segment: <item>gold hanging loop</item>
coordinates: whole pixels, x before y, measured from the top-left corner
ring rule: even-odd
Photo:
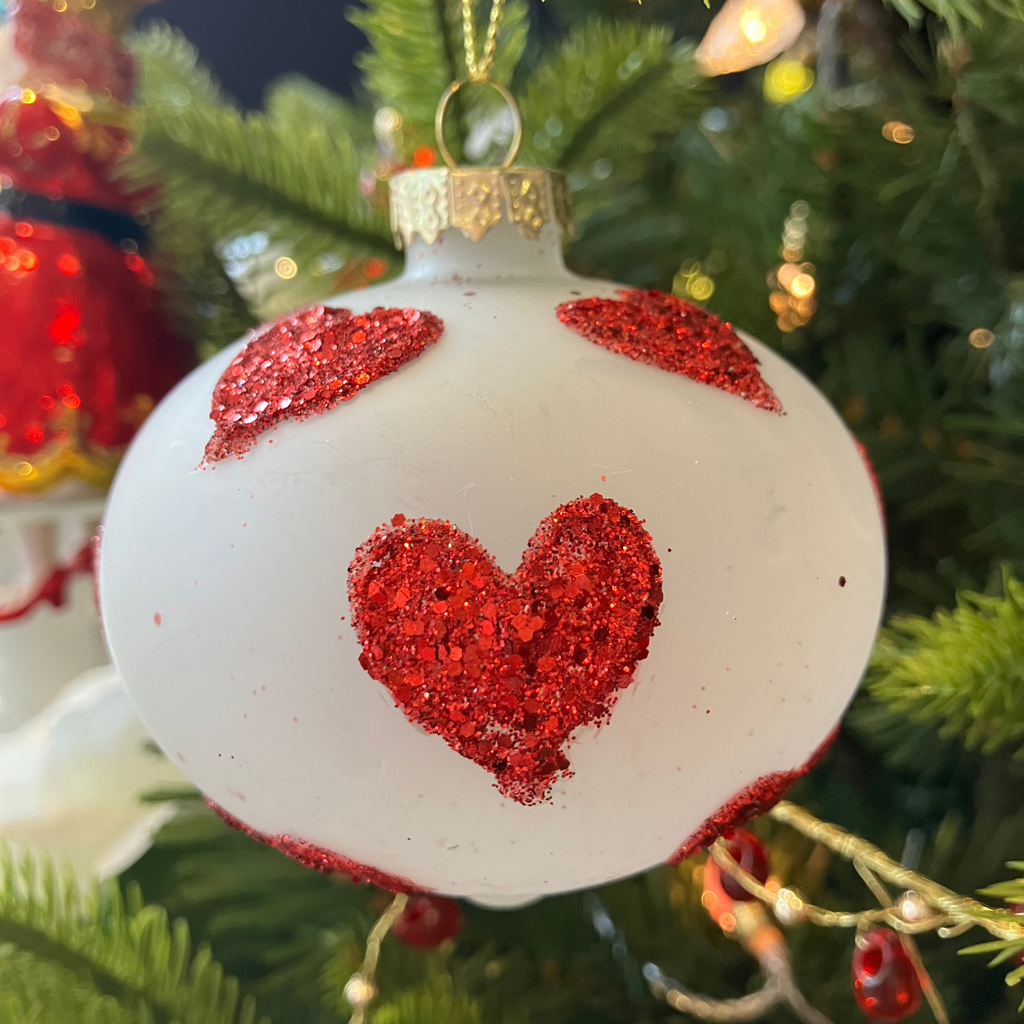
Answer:
[[[486,84],[498,92],[509,107],[513,120],[513,134],[506,154],[500,165],[504,168],[512,165],[522,140],[522,120],[515,98],[508,89],[499,83],[489,79],[477,80],[468,78],[451,83],[444,92],[439,102],[435,117],[435,132],[438,149],[449,168],[455,168],[457,164],[447,146],[444,136],[444,121],[446,112],[451,100],[458,91],[467,84]]]
[[[449,103],[459,90],[469,84],[489,85],[499,93],[511,112],[513,121],[513,134],[508,150],[500,165],[504,168],[512,165],[521,143],[522,135],[522,121],[518,106],[512,94],[506,87],[490,78],[490,73],[495,58],[497,39],[504,8],[505,0],[492,0],[487,31],[482,54],[477,59],[475,22],[473,12],[473,0],[461,0],[463,37],[467,74],[465,78],[452,82],[441,96],[435,115],[435,132],[438,149],[447,165],[452,169],[457,166],[444,138],[444,120]]]

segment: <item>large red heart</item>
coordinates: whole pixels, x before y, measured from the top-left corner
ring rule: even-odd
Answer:
[[[328,411],[340,402],[353,398],[364,386],[397,369],[438,339],[443,330],[443,322],[433,314],[420,310],[375,308],[369,313],[356,315],[347,309],[316,306],[284,317],[255,336],[231,362],[218,381],[213,395],[210,415],[217,426],[205,450],[204,462],[211,463],[233,454],[240,457],[253,446],[259,434],[287,418],[300,418]]]
[[[759,373],[757,360],[729,324],[700,308],[675,297],[655,291],[633,289],[621,291],[621,299],[585,298],[562,304],[556,310],[559,320],[589,340],[620,354],[731,392],[759,407],[777,413],[783,413],[781,402]]]
[[[631,511],[597,494],[566,503],[542,521],[514,575],[504,573],[480,544],[447,521],[395,517],[360,546],[349,570],[349,594],[355,628],[363,648],[360,663],[373,678],[384,684],[410,720],[444,738],[451,748],[494,774],[501,794],[526,805],[546,799],[555,781],[570,774],[565,748],[578,727],[607,722],[621,690],[632,682],[635,665],[646,656],[662,598],[660,561],[642,524]]]

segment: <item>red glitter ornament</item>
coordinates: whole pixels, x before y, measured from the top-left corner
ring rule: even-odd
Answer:
[[[124,104],[129,99],[133,77],[133,59],[113,32],[106,12],[84,15],[30,0],[11,4],[9,21],[14,48],[26,61],[25,88],[7,91],[0,102],[0,182],[5,183],[0,220],[0,296],[4,333],[0,351],[0,490],[22,492],[43,490],[70,473],[98,487],[108,483],[121,451],[152,407],[195,362],[190,345],[170,331],[160,309],[153,275],[140,254],[131,253],[141,266],[126,266],[122,244],[137,249],[145,236],[135,218],[152,207],[153,190],[132,190],[115,168],[132,147]]]
[[[621,291],[621,299],[586,298],[562,304],[557,309],[558,319],[584,337],[612,351],[736,394],[762,409],[782,414],[782,406],[775,394],[759,373],[757,360],[728,324],[696,306],[661,292],[636,289]]]
[[[303,866],[324,874],[342,874],[348,876],[352,882],[372,884],[393,892],[414,893],[430,892],[427,888],[417,885],[402,877],[389,874],[371,866],[362,864],[312,843],[287,835],[270,835],[253,829],[212,801],[207,800],[207,805],[230,826],[255,841],[273,848]]]
[[[383,683],[410,720],[444,739],[452,749],[494,774],[501,794],[525,805],[544,800],[556,780],[570,775],[565,748],[576,728],[608,721],[620,691],[631,683],[637,662],[646,657],[662,597],[660,563],[641,521],[629,510],[598,494],[568,502],[542,521],[514,575],[506,575],[478,543],[447,521],[395,517],[360,546],[350,567],[349,593],[354,625],[363,648],[360,663],[373,678]]]
[[[259,434],[287,418],[301,418],[333,409],[339,402],[351,399],[366,385],[398,369],[441,337],[443,322],[432,314],[413,309],[377,309],[356,316],[349,310],[317,306],[280,319],[250,341],[224,371],[214,390],[211,412],[216,428],[204,454],[207,464],[233,455],[240,457],[253,446]]]
[[[743,829],[737,829],[728,837],[727,848],[730,856],[745,871],[762,884],[767,881],[769,873],[768,857],[762,844],[754,835]],[[748,901],[755,898],[738,882],[722,871],[721,886],[730,898],[737,901]]]
[[[782,799],[795,782],[815,767],[828,750],[840,730],[838,726],[814,752],[804,765],[790,771],[769,773],[742,790],[710,816],[684,842],[669,859],[670,864],[679,863],[707,847],[719,837],[766,813]]]
[[[919,1009],[921,995],[920,982],[912,964],[895,931],[888,928],[877,928],[870,931],[859,941],[852,958],[851,971],[856,1002],[867,1018],[883,1024],[895,1024],[909,1017]]]
[[[129,101],[134,80],[134,63],[118,36],[118,27],[110,10],[86,13],[99,14],[93,25],[81,13],[32,0],[14,0],[7,12],[14,28],[14,46],[40,78],[58,83],[66,88],[86,88],[124,103]],[[125,10],[125,17],[130,17],[130,11]]]
[[[393,934],[400,941],[409,946],[420,949],[434,949],[444,941],[455,937],[462,928],[463,916],[460,906],[455,900],[433,896],[418,896],[410,899],[402,913],[393,926]]]
[[[0,416],[5,422],[6,437],[0,443],[9,459],[19,457],[38,464],[52,451],[67,447],[92,455],[118,450],[126,445],[154,405],[195,361],[188,344],[168,331],[154,288],[125,266],[123,253],[103,238],[91,232],[33,221],[14,222],[0,214],[0,300],[6,337],[0,349]],[[10,259],[21,250],[32,253],[34,262],[30,267]],[[81,271],[69,276],[60,264],[71,255]],[[23,239],[15,235],[16,227],[33,229],[31,235]]]

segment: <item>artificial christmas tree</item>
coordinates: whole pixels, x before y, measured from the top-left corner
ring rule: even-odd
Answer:
[[[573,270],[706,303],[712,312],[746,327],[816,380],[869,451],[886,504],[890,558],[889,615],[864,685],[831,751],[790,797],[865,838],[843,833],[787,803],[751,826],[767,849],[771,873],[763,883],[722,850],[592,891],[550,898],[511,913],[465,905],[459,933],[425,954],[385,935],[405,910],[376,891],[319,876],[236,833],[194,799],[120,882],[173,914],[187,917],[239,983],[224,982],[203,952],[189,976],[184,931],[169,935],[161,910],[108,900],[102,912],[70,902],[34,903],[28,882],[10,882],[1,912],[23,953],[2,962],[14,1012],[40,1006],[56,1020],[99,1010],[221,1020],[236,1015],[239,988],[276,1021],[418,1021],[664,1020],[668,1004],[690,1014],[863,1021],[852,982],[875,974],[870,956],[850,979],[856,939],[882,927],[919,939],[921,972],[901,941],[920,988],[921,1013],[986,1024],[1016,1019],[1003,979],[1024,944],[1020,919],[959,897],[987,885],[990,904],[1024,902],[1024,889],[1005,865],[1024,848],[1016,750],[1020,738],[1021,514],[1015,488],[1019,451],[1022,240],[1020,66],[1024,35],[1020,4],[887,8],[870,0],[805,8],[805,33],[770,65],[720,82],[701,78],[684,37],[701,34],[700,7],[559,2],[540,26],[512,3],[496,36],[495,77],[521,99],[524,161],[565,171],[574,198],[576,237],[567,254]],[[233,341],[249,324],[394,273],[399,265],[387,226],[384,178],[398,167],[438,162],[432,143],[434,102],[449,82],[466,77],[456,12],[417,0],[371,3],[357,15],[371,46],[362,64],[373,111],[291,78],[270,90],[264,114],[242,115],[222,96],[181,39],[158,29],[136,43],[143,75],[135,116],[141,142],[138,173],[163,183],[164,213],[153,226],[159,265],[178,270],[173,297],[204,354]],[[467,88],[453,98],[451,153],[500,153],[511,134],[499,108]],[[989,929],[1000,965],[956,953],[977,940],[962,933],[973,924]],[[264,433],[238,466],[267,458],[276,438]],[[714,878],[723,872],[756,899],[735,901]],[[389,382],[439,354],[440,339]],[[903,975],[896,989],[914,1002],[913,984]]]

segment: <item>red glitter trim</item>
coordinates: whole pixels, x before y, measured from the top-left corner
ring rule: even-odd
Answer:
[[[421,519],[407,522],[401,514],[377,530],[357,551],[350,568],[349,592],[354,626],[364,649],[359,661],[371,676],[385,685],[407,717],[430,733],[441,735],[452,749],[494,774],[501,794],[526,806],[546,799],[555,781],[570,774],[565,749],[576,728],[608,721],[621,690],[631,684],[636,663],[646,657],[662,597],[660,563],[641,521],[630,511],[599,494],[570,501],[542,521],[514,575],[505,574],[480,544],[447,521]]]
[[[728,323],[685,301],[659,292],[635,289],[621,291],[621,299],[586,298],[562,304],[557,309],[558,319],[590,341],[636,360],[710,384],[741,397],[762,409],[781,414],[783,406],[759,373],[757,360]]]
[[[867,449],[859,440],[854,439],[854,443],[859,453],[872,485],[883,527],[886,528],[886,517],[884,499],[882,491],[873,462]]]
[[[12,608],[0,608],[0,623],[14,621],[28,614],[37,604],[48,602],[55,608],[62,607],[66,600],[65,586],[70,578],[76,574],[91,574],[93,567],[93,545],[91,540],[66,564],[56,569],[27,602]]]
[[[366,385],[398,369],[441,337],[443,322],[433,314],[412,309],[387,309],[379,307],[364,315],[355,315],[349,310],[317,306],[280,319],[250,341],[225,370],[214,390],[210,416],[217,426],[205,450],[204,462],[212,463],[232,455],[240,457],[253,446],[261,433],[285,419],[299,419],[334,408],[338,403],[352,398]]]
[[[312,843],[286,835],[269,835],[253,829],[208,798],[206,804],[231,827],[257,842],[269,846],[305,867],[324,874],[345,874],[352,882],[372,884],[393,892],[422,893],[432,891],[399,876],[389,874],[371,866],[364,865]]]
[[[840,731],[838,725],[814,752],[804,765],[791,771],[776,772],[763,776],[737,794],[702,823],[676,851],[669,859],[668,863],[675,864],[692,856],[709,845],[722,835],[726,835],[750,821],[765,814],[781,800],[796,781],[808,773],[822,759]]]

